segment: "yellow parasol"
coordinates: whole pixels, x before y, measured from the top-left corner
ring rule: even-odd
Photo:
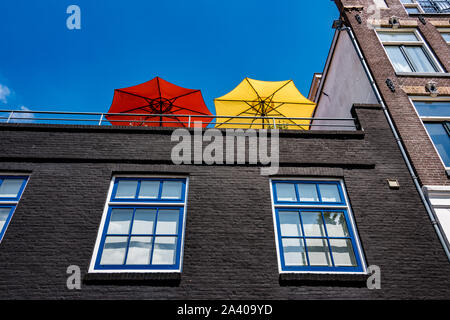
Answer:
[[[271,82],[269,81],[262,81],[246,78],[233,90],[224,96],[215,99],[216,116],[226,116],[231,118],[217,118],[216,128],[241,128],[264,129],[274,128],[274,121],[278,129],[285,129],[309,130],[310,120],[291,119],[294,118],[311,118],[315,108],[316,104],[303,96],[295,86],[293,80]],[[232,118],[233,116],[251,117],[253,118]],[[262,119],[257,117],[266,117],[269,119]],[[272,119],[274,118],[285,118],[283,119]]]

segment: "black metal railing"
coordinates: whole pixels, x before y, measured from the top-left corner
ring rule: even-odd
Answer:
[[[110,126],[115,124],[133,126],[152,126],[177,127],[181,125],[187,127],[194,128],[198,123],[207,122],[209,128],[213,127],[224,128],[259,128],[272,129],[331,130],[357,130],[357,120],[353,118],[318,118],[270,117],[248,116],[217,116],[165,114],[136,114],[114,113],[70,112],[18,110],[0,110],[0,123],[21,123],[44,124],[67,124],[74,125],[87,124],[103,126]],[[161,116],[165,120],[159,120]],[[260,124],[254,124],[258,120]]]

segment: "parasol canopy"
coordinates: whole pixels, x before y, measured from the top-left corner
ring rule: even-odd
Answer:
[[[193,115],[212,116],[204,101],[200,90],[189,89],[178,86],[168,82],[156,76],[155,78],[147,82],[134,86],[122,89],[116,89],[114,95],[113,101],[108,113],[140,114],[135,116],[107,115],[106,117],[113,125],[128,126],[148,126],[171,127],[186,127],[190,126],[189,122],[202,122],[202,127],[206,127],[214,117],[189,117],[189,115]]]
[[[246,78],[233,90],[224,96],[215,99],[216,116],[232,116],[253,117],[251,118],[218,118],[217,128],[241,128],[266,129],[273,128],[275,122],[277,128],[304,130],[309,130],[310,120],[290,119],[293,118],[311,118],[315,108],[316,104],[303,96],[295,86],[293,80],[271,82],[269,81],[262,81]],[[271,119],[262,119],[258,117],[268,117]],[[284,119],[273,119],[273,117]]]

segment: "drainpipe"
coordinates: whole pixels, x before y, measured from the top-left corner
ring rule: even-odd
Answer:
[[[409,171],[412,177],[417,190],[424,204],[432,224],[444,249],[448,259],[450,260],[450,253],[448,245],[442,233],[437,220],[432,209],[429,204],[420,185],[418,178],[415,173],[408,157],[405,150],[401,140],[379,91],[367,65],[365,58],[364,58],[354,35],[351,28],[345,26],[338,28],[339,31],[346,30],[350,38],[362,64],[366,74],[368,77],[371,85],[382,108],[387,119],[389,125],[393,133]]]

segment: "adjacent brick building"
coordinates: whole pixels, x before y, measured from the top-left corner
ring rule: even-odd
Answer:
[[[175,143],[171,141],[172,129],[28,124],[0,124],[0,170],[3,181],[26,178],[26,182],[14,212],[0,245],[0,299],[237,299],[397,299],[448,298],[450,293],[450,266],[380,106],[376,105],[354,106],[353,113],[361,126],[353,131],[280,131],[280,169],[276,176],[262,176],[259,167],[248,162],[241,165],[173,165],[170,154]],[[178,203],[175,199],[170,206],[184,209],[185,227],[182,233],[180,268],[167,272],[134,272],[130,270],[98,272],[98,245],[102,234],[120,234],[127,214],[124,210],[120,219],[112,219],[107,207],[126,206],[114,199],[125,199],[132,183],[139,183],[142,192],[144,183],[151,185],[158,177],[185,181],[188,187]],[[271,180],[287,183],[283,188],[292,186],[289,181],[304,181],[294,188],[308,187],[308,181],[319,181],[322,201],[333,202],[335,197],[348,206],[340,212],[324,208],[323,215],[346,212],[348,228],[358,262],[350,262],[345,246],[335,245],[334,265],[350,265],[337,270],[360,270],[352,272],[295,272],[281,266],[277,219],[280,212],[292,214],[293,206],[283,207],[282,186],[276,186],[278,194],[271,199]],[[69,290],[66,283],[70,274],[66,274],[68,266],[79,266],[83,282],[80,290]],[[381,267],[381,289],[368,290],[366,284],[368,266]],[[293,223],[282,222],[281,236],[291,235],[294,240],[316,241],[304,238],[312,230],[303,219],[304,234],[294,237]],[[111,250],[115,253],[106,257],[111,261],[121,256],[120,239],[128,237],[129,233],[103,250]],[[343,242],[346,238],[332,239],[331,231],[336,236],[339,224],[332,225],[326,220],[328,233],[322,240]],[[287,267],[298,256],[292,245],[282,260]],[[321,260],[321,252],[311,244],[308,262]],[[117,186],[111,181],[128,178],[123,186]],[[101,227],[109,219],[114,231]],[[399,187],[389,187],[388,179],[399,182]],[[299,209],[303,218],[315,212]],[[165,220],[166,234],[174,220]],[[341,187],[341,196],[329,191]],[[146,245],[132,247],[143,253]],[[154,177],[135,182],[136,177]],[[154,250],[172,250],[164,245]],[[143,220],[141,226],[156,220]],[[149,239],[141,236],[141,244]]]
[[[439,227],[438,232],[442,234],[442,245],[448,248],[450,236],[450,157],[450,131],[448,126],[450,117],[450,1],[382,0],[335,0],[341,16],[334,24],[336,33],[323,75],[315,79],[310,95],[318,104],[315,116],[320,117],[349,115],[353,103],[381,103],[387,110],[387,116],[392,119],[394,131],[398,133],[400,141],[414,170],[412,174],[416,176]]]

